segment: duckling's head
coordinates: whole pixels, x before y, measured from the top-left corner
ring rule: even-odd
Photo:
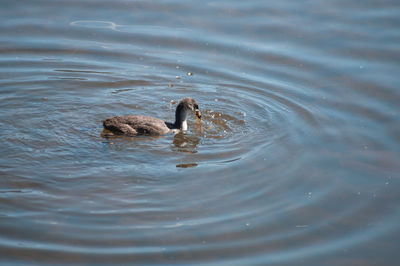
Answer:
[[[201,116],[201,112],[200,112],[198,104],[196,100],[190,97],[186,97],[182,99],[177,108],[177,109],[180,108],[186,109],[187,111],[191,111],[195,112],[196,115],[200,120]]]
[[[187,125],[186,121],[187,117],[187,113],[190,111],[195,112],[196,115],[198,119],[201,119],[201,113],[197,102],[194,98],[186,97],[181,100],[176,109],[176,119],[175,123],[176,127],[185,130],[187,129]]]

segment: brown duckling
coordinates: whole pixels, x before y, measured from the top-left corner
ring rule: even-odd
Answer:
[[[169,123],[157,118],[139,115],[133,115],[117,116],[109,118],[103,121],[104,128],[115,134],[120,135],[134,136],[137,135],[164,135],[170,133],[176,133],[187,130],[187,117],[189,111],[195,112],[198,119],[201,119],[201,113],[196,100],[187,96],[181,100],[176,109],[175,116],[175,123]]]

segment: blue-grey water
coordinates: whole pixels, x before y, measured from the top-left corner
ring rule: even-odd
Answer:
[[[134,265],[151,264],[192,265],[399,265],[400,222],[400,4],[397,0],[257,1],[181,1],[175,0],[137,1],[1,0],[0,6],[0,265]],[[109,137],[103,133],[102,120],[113,115],[134,114],[148,115],[172,121],[177,102],[185,96],[195,97],[204,116],[200,123],[190,116],[189,129],[185,134],[158,137]]]

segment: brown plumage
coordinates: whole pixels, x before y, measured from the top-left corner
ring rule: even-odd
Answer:
[[[168,133],[180,130],[187,130],[187,115],[189,111],[194,111],[197,117],[200,119],[201,115],[197,102],[192,98],[186,97],[181,100],[176,109],[175,116],[175,123],[169,123],[157,118],[140,115],[133,115],[117,116],[109,118],[103,121],[104,128],[114,133],[114,134],[131,136],[140,135],[164,135]]]

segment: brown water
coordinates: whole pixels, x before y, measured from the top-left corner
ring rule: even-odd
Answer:
[[[0,265],[7,265],[131,265],[135,264],[288,265],[399,265],[398,245],[400,240],[400,89],[400,4],[396,1],[243,1],[3,1],[0,11],[0,125],[2,134],[0,156]],[[112,115],[144,114],[172,121],[177,101],[186,96],[196,98],[204,115],[201,124],[191,118],[188,133],[158,137],[102,137],[102,120]]]

